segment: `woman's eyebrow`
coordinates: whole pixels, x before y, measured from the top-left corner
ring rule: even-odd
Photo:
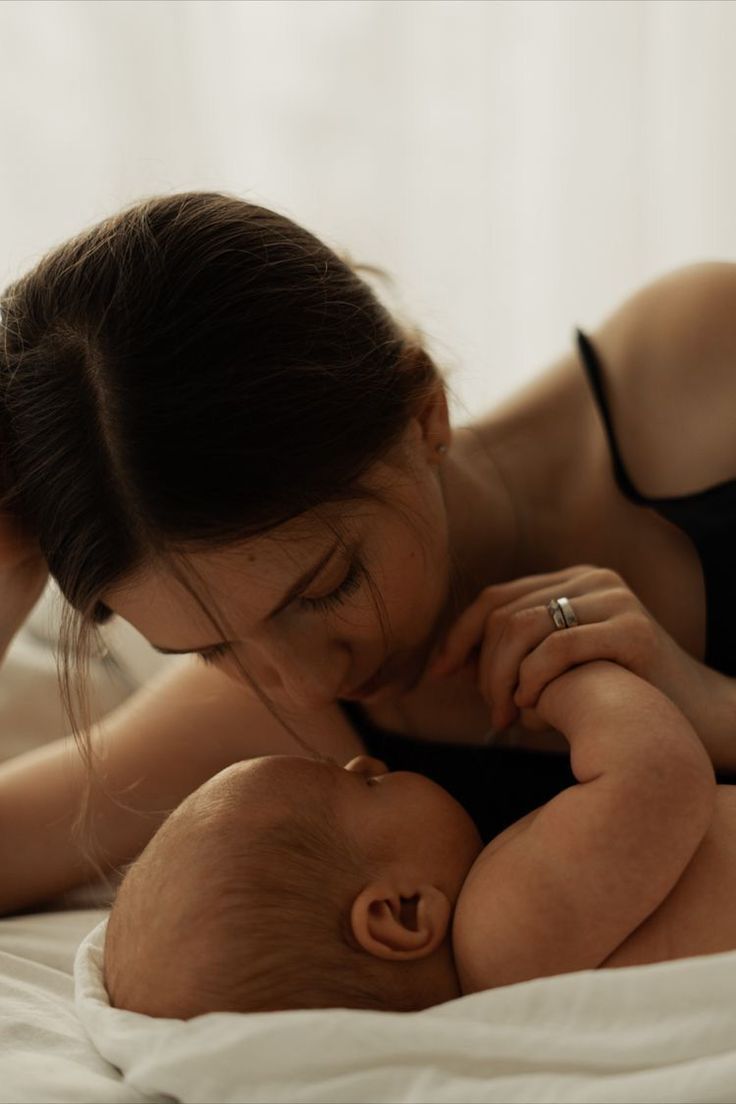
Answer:
[[[265,620],[270,620],[283,609],[308,586],[330,560],[342,542],[338,538],[320,558],[297,578],[274,609],[266,615]],[[196,652],[205,652],[217,646],[235,643],[231,641],[216,641],[218,642],[181,649],[173,649],[151,644],[156,651],[162,654],[188,654]]]

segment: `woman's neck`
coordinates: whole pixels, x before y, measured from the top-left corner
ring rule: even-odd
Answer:
[[[523,507],[524,503],[494,453],[493,445],[472,427],[457,429],[452,451],[442,475],[448,518],[449,542],[458,601],[466,604],[474,599],[482,587],[524,575],[527,560],[528,524]]]

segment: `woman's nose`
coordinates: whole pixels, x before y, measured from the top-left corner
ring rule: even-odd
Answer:
[[[287,701],[290,706],[309,711],[327,708],[335,703],[338,691],[344,680],[342,657],[322,648],[312,640],[311,650],[305,658],[304,652],[294,647],[287,647],[282,640],[276,647],[271,643],[268,649],[254,650],[246,662],[252,676],[262,690],[269,694]]]
[[[378,774],[389,773],[389,769],[383,761],[365,755],[361,755],[354,758],[346,764],[344,769],[361,773],[369,773]]]

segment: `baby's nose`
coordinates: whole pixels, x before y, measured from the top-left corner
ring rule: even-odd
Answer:
[[[346,764],[344,769],[364,773],[376,773],[374,774],[388,773],[389,769],[383,761],[365,755],[361,755],[354,758]]]

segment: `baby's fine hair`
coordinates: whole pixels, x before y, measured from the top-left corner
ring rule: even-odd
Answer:
[[[349,923],[352,902],[377,868],[377,858],[368,856],[341,826],[323,792],[295,808],[243,836],[236,794],[203,811],[194,794],[170,816],[123,880],[109,919],[105,953],[105,981],[113,1005],[155,1016],[186,1019],[212,1011],[249,1012],[331,1007],[407,1011],[423,1006],[414,997],[407,970],[366,953],[355,940]],[[181,902],[176,891],[182,880],[199,880]]]

